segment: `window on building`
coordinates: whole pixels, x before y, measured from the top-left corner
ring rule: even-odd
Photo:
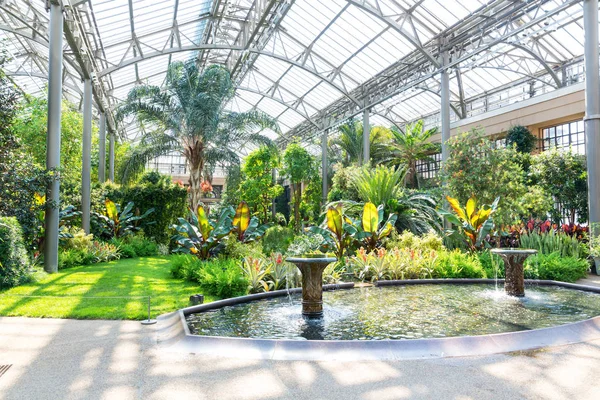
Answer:
[[[554,148],[559,149],[567,149],[571,147],[573,152],[579,154],[585,154],[585,140],[584,125],[583,121],[576,121],[546,128],[542,129],[542,150],[544,151],[549,150]]]
[[[441,166],[442,157],[442,153],[437,153],[430,155],[430,158],[426,160],[418,160],[416,163],[416,168],[417,172],[422,179],[429,179],[437,177]]]
[[[186,159],[177,152],[172,152],[166,155],[160,156],[148,162],[147,168],[164,174],[171,175],[187,175],[187,166]]]

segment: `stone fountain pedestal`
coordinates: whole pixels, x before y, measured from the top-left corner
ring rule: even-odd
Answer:
[[[322,278],[324,269],[331,263],[338,259],[331,257],[293,257],[286,260],[296,265],[301,272],[302,278],[302,315],[313,318],[321,317],[323,313],[322,288]]]
[[[525,259],[531,255],[537,254],[537,250],[529,249],[499,248],[491,250],[491,253],[499,255],[503,259],[505,267],[505,291],[508,296],[523,297],[525,293],[524,286],[524,268],[523,266]]]

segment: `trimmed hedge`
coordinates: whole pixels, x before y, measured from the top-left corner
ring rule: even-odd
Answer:
[[[137,184],[130,186],[124,186],[109,184],[102,186],[95,197],[95,211],[104,212],[103,204],[105,197],[109,198],[116,203],[125,204],[131,201],[135,204],[135,208],[143,212],[154,207],[154,212],[147,217],[148,221],[154,221],[155,223],[144,227],[144,233],[147,238],[151,238],[161,244],[168,244],[173,231],[170,229],[171,225],[177,222],[177,218],[188,214],[187,207],[187,192],[186,188],[173,183],[170,177],[163,176],[155,172],[144,174]]]
[[[24,242],[23,233],[21,226],[15,217],[0,217],[0,289],[9,288],[27,282],[30,276],[31,266]]]

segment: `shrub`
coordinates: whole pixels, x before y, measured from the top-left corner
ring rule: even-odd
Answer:
[[[551,215],[554,222],[560,222],[563,218],[563,213],[567,213],[570,224],[574,224],[576,220],[585,221],[588,217],[588,194],[586,157],[572,152],[571,150],[565,151],[551,150],[532,157],[532,163],[530,176],[532,184],[538,184],[543,190],[554,198],[556,205],[551,211]]]
[[[158,255],[158,246],[155,241],[146,237],[145,234],[141,232],[133,236],[125,237],[125,243],[133,247],[133,249],[138,257],[143,257],[154,256]]]
[[[434,266],[434,270],[432,274],[433,278],[486,278],[486,274],[477,256],[465,253],[458,250],[456,250],[449,252],[440,252],[437,258]]]
[[[343,200],[358,201],[360,200],[358,191],[352,182],[352,178],[359,169],[358,167],[342,167],[339,165],[334,166],[335,173],[332,180],[332,185],[328,195],[328,202]]]
[[[245,295],[248,290],[248,282],[244,277],[238,261],[227,259],[215,259],[209,261],[201,262],[201,267],[192,271],[193,279],[197,281],[208,293],[223,298],[227,298]]]
[[[506,140],[506,146],[509,147],[515,145],[516,150],[521,153],[531,153],[535,147],[536,142],[537,138],[531,133],[527,127],[520,125],[515,125],[510,127],[507,133]]]
[[[16,218],[12,217],[0,217],[0,289],[11,287],[27,282],[30,276],[30,263],[24,243],[22,228]]]
[[[159,254],[159,246],[153,240],[146,238],[143,232],[138,232],[137,234],[120,238],[114,238],[109,241],[118,248],[121,258],[129,258],[142,257],[155,256]]]
[[[348,266],[355,276],[362,280],[368,280],[373,281],[389,279],[396,280],[408,279],[431,278],[435,261],[438,256],[437,252],[433,250],[426,251],[396,248],[390,251],[382,248],[368,253],[363,247],[357,251],[356,256],[348,259]]]
[[[484,250],[484,251],[477,253],[478,258],[481,265],[485,273],[488,278],[492,278],[496,277],[500,279],[505,277],[504,263],[500,256],[493,254],[488,250]]]
[[[127,249],[123,250],[121,247],[122,243],[118,240],[114,240],[108,243],[95,240],[92,234],[85,234],[84,230],[72,228],[69,232],[72,237],[65,240],[63,245],[59,250],[59,261],[58,268],[61,269],[77,266],[110,261],[119,259],[122,255],[127,253]],[[123,258],[127,258],[125,254]]]
[[[241,260],[247,257],[253,257],[258,258],[263,255],[263,247],[262,242],[258,241],[248,243],[244,243],[240,242],[233,236],[229,236],[224,242],[225,247],[222,254],[227,257],[233,259],[237,260]]]
[[[587,260],[574,257],[563,257],[557,252],[549,254],[539,254],[529,257],[525,262],[525,277],[529,279],[533,279],[552,280],[568,282],[574,282],[586,276],[590,266]]]
[[[68,249],[62,250],[62,248],[59,252],[58,263],[58,268],[61,269],[69,268],[77,266],[90,264],[94,261],[92,255],[85,250],[77,249]]]
[[[494,222],[500,225],[513,223],[528,211],[524,208],[523,197],[530,190],[526,184],[523,168],[520,162],[521,156],[514,147],[498,148],[488,138],[483,136],[484,132],[480,129],[476,129],[470,132],[453,137],[448,142],[449,158],[444,164],[441,176],[453,198],[457,198],[460,204],[465,204],[470,197],[475,195],[480,204],[492,204],[497,197],[499,197],[498,209],[494,216]]]
[[[294,239],[294,233],[292,229],[286,227],[280,226],[274,226],[267,229],[262,239],[262,245],[264,254],[269,255],[273,253],[285,253],[290,245]]]
[[[116,245],[118,244],[119,251],[121,258],[133,258],[138,257],[138,256],[133,246],[130,244],[125,243],[125,242],[118,239],[114,239],[110,242]]]
[[[390,238],[384,243],[386,248],[390,250],[394,248],[403,249],[426,250],[431,250],[440,251],[444,249],[443,240],[440,236],[433,232],[430,232],[422,236],[418,236],[409,231],[404,231],[401,235],[394,231],[390,236]]]
[[[171,273],[174,277],[179,279],[194,280],[195,272],[198,269],[202,267],[202,262],[198,258],[188,254],[179,254],[171,256]]]
[[[312,234],[308,235],[301,235],[295,236],[293,241],[289,246],[287,251],[287,255],[292,256],[297,256],[312,253],[318,251],[324,241],[324,237],[319,234]]]

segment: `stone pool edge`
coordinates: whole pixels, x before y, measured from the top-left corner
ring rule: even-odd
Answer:
[[[283,339],[261,339],[201,336],[191,335],[184,316],[194,313],[256,300],[287,295],[288,291],[282,290],[232,298],[186,308],[158,317],[157,340],[161,348],[165,351],[251,359],[324,361],[408,360],[450,357],[480,356],[538,349],[551,346],[559,346],[595,340],[600,340],[600,316],[586,320],[559,326],[525,331],[501,333],[488,335],[405,340],[351,341],[307,341]],[[423,280],[385,281],[377,282],[376,287],[424,284],[470,284],[495,283],[494,279],[430,279]],[[526,285],[558,286],[567,288],[600,293],[600,287],[589,286],[546,280],[526,280]],[[354,287],[353,283],[332,285],[324,285],[324,290],[350,289]],[[301,293],[301,288],[290,289],[291,293]]]

